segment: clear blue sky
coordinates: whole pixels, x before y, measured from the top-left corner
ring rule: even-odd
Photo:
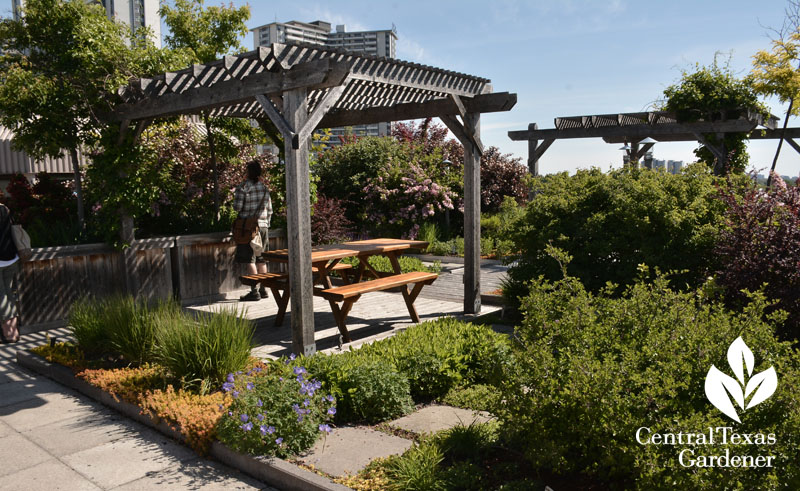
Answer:
[[[346,24],[349,31],[383,29],[396,25],[398,33],[398,58],[491,78],[495,91],[517,92],[518,104],[509,112],[482,116],[482,140],[526,160],[527,143],[510,141],[506,132],[525,128],[534,121],[542,128],[553,128],[553,117],[642,111],[660,98],[665,87],[677,81],[683,69],[691,69],[695,63],[710,64],[718,51],[731,58],[731,66],[742,76],[750,70],[753,53],[770,47],[767,27],[777,27],[783,22],[785,2],[781,0],[675,0],[669,1],[593,0],[524,1],[520,0],[469,1],[416,1],[341,0],[334,2],[286,0],[251,0],[250,28],[272,22],[325,20],[333,24]],[[601,139],[555,141],[539,163],[542,174],[597,165],[604,169],[621,164],[620,145],[605,144]],[[654,158],[692,161],[694,143],[664,143],[655,145]],[[750,142],[751,163],[760,169],[770,166],[777,141]],[[779,173],[796,176],[800,170],[800,154],[785,145],[778,166]],[[782,117],[785,110],[777,101],[769,100],[773,113]],[[0,12],[6,14],[10,9],[11,0],[0,0]],[[242,43],[252,50],[252,35]],[[218,5],[219,0],[207,0],[205,5]],[[800,118],[793,121],[789,126],[800,126]],[[233,0],[238,6],[249,2]]]

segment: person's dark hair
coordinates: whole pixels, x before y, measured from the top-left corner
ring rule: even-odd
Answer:
[[[257,160],[253,160],[247,163],[247,171],[248,179],[254,182],[257,182],[262,174],[262,168],[260,162]]]

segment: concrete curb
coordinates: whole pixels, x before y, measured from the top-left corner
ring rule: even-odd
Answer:
[[[210,455],[219,461],[257,479],[282,490],[293,491],[345,491],[351,489],[312,472],[305,470],[280,458],[259,458],[234,451],[218,441],[214,441],[210,448]],[[16,358],[19,365],[49,378],[113,409],[125,416],[181,442],[185,442],[185,438],[164,421],[155,422],[149,415],[141,414],[139,406],[116,399],[110,394],[75,376],[70,368],[49,362],[37,355],[28,351],[18,350]]]
[[[487,305],[506,306],[505,301],[502,295],[490,294],[481,294],[481,302]]]

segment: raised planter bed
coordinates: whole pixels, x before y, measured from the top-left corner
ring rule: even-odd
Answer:
[[[283,490],[295,490],[344,491],[350,489],[327,478],[301,468],[282,459],[255,457],[237,452],[215,440],[210,447],[209,455],[217,460],[259,480]],[[49,362],[36,354],[20,350],[17,354],[17,361],[21,366],[52,379],[65,386],[73,389],[113,409],[129,418],[154,429],[176,440],[184,442],[184,437],[164,421],[156,422],[148,416],[142,413],[139,407],[124,401],[117,400],[114,396],[76,377],[70,368]]]

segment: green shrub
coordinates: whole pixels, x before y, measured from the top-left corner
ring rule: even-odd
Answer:
[[[482,468],[477,464],[470,462],[458,462],[442,471],[441,478],[448,490],[461,491],[482,491],[487,489],[487,484],[484,480],[484,473]]]
[[[87,357],[92,357],[108,351],[109,347],[109,336],[101,317],[104,303],[99,300],[95,300],[84,297],[74,303],[70,308],[68,321],[72,334],[75,338],[78,345]]]
[[[390,482],[390,489],[401,491],[433,491],[447,489],[446,483],[441,477],[440,465],[444,457],[438,445],[431,441],[425,441],[408,449],[403,455],[388,462],[387,467],[387,476]]]
[[[455,253],[457,256],[461,256],[463,257],[465,253],[465,247],[464,238],[462,237],[457,237],[453,239]]]
[[[498,429],[499,425],[495,420],[487,423],[472,423],[468,425],[460,424],[449,429],[438,433],[434,436],[434,440],[443,451],[445,456],[451,461],[478,461],[487,455],[492,446],[498,442]]]
[[[515,252],[519,252],[517,263],[508,270],[509,287],[503,290],[512,305],[518,305],[517,298],[527,294],[527,283],[541,275],[552,282],[561,278],[559,265],[547,256],[546,247],[553,244],[574,257],[569,266],[569,273],[578,278],[592,292],[600,291],[609,281],[622,286],[631,285],[637,274],[637,266],[644,263],[662,271],[681,271],[673,277],[676,287],[697,286],[706,278],[714,263],[713,248],[718,231],[722,223],[725,206],[717,197],[716,181],[705,166],[691,166],[678,175],[644,169],[623,169],[604,173],[598,169],[580,170],[572,176],[564,173],[534,178],[534,198],[526,208],[525,216],[517,221],[512,234]]]
[[[426,253],[439,256],[445,256],[452,255],[454,251],[454,241],[447,241],[443,242],[437,241],[431,241]]]
[[[310,373],[318,377],[337,399],[336,421],[341,423],[365,421],[372,423],[380,422],[407,414],[413,410],[413,400],[411,399],[408,379],[389,364],[379,360],[366,360],[344,354],[340,355],[318,355],[302,361],[307,364]]]
[[[210,313],[201,313],[194,319],[180,312],[163,312],[157,318],[159,327],[156,351],[156,357],[158,362],[169,369],[174,376],[183,380],[184,384],[194,385],[199,384],[204,391],[223,382],[226,374],[242,370],[247,364],[253,344],[254,325],[239,311],[220,310]]]
[[[233,402],[221,419],[217,427],[218,439],[235,450],[256,455],[288,457],[304,451],[311,447],[321,433],[331,432],[327,422],[335,412],[334,397],[323,393],[319,382],[308,379],[304,368],[296,365],[274,373],[264,374],[259,367],[246,374],[230,372],[222,389],[233,395]]]
[[[797,488],[800,484],[800,442],[796,437],[800,432],[800,355],[789,344],[777,340],[773,325],[781,320],[771,315],[769,324],[763,320],[764,297],[757,294],[741,313],[731,313],[709,299],[703,290],[682,293],[671,290],[662,276],[649,285],[638,281],[617,298],[607,289],[592,295],[576,278],[568,277],[556,282],[536,281],[522,303],[524,320],[517,330],[516,362],[502,391],[505,402],[498,414],[505,430],[509,432],[534,467],[564,473],[584,473],[603,480],[634,483],[638,489],[750,489]],[[780,378],[775,395],[745,412],[737,426],[707,401],[703,385],[712,364],[728,374],[727,348],[741,335],[755,355],[755,374],[773,366]],[[653,433],[707,433],[709,428],[732,427],[737,434],[775,433],[776,445],[722,445],[718,438],[713,445],[640,445],[635,437],[638,429],[646,426]],[[773,468],[681,467],[678,453],[687,447],[699,455],[722,455],[729,449],[732,455],[776,455]]]
[[[439,273],[441,269],[440,263],[435,263],[431,266],[427,266],[419,259],[415,257],[405,256],[398,256],[398,260],[402,274],[403,273],[418,271]],[[370,265],[377,271],[382,272],[393,272],[394,270],[388,257],[384,256],[370,256],[368,260]],[[348,264],[358,267],[359,263],[359,259],[354,257],[343,258],[342,262]]]
[[[494,254],[494,247],[495,241],[490,237],[480,237],[480,255],[484,256],[488,256]]]
[[[496,405],[500,403],[501,394],[498,388],[494,386],[482,384],[474,384],[466,386],[452,388],[441,400],[443,404],[472,410],[494,412]]]
[[[436,241],[439,236],[439,231],[438,227],[435,223],[431,222],[427,222],[422,224],[419,231],[417,239],[430,243],[431,244]]]

